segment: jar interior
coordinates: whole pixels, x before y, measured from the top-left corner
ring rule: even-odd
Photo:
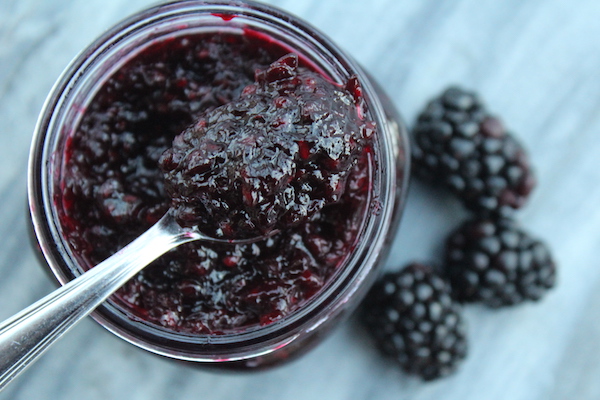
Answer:
[[[74,133],[81,124],[89,105],[105,83],[130,61],[153,45],[190,36],[225,32],[234,35],[260,35],[263,40],[271,41],[284,49],[298,53],[305,64],[338,84],[348,79],[349,67],[325,45],[304,28],[258,11],[253,14],[239,14],[236,7],[199,12],[166,5],[160,14],[140,17],[133,21],[127,21],[90,48],[80,64],[74,67],[78,72],[69,78],[62,96],[58,100],[49,126],[42,158],[48,160],[47,169],[42,168],[43,202],[51,236],[58,247],[59,260],[50,263],[54,273],[64,283],[80,273],[86,262],[78,254],[78,250],[64,240],[65,219],[60,210],[68,200],[63,197],[65,168],[69,155],[67,151],[72,142]],[[336,298],[356,275],[358,269],[364,275],[364,261],[378,255],[366,254],[367,237],[372,237],[381,218],[390,218],[380,210],[382,206],[381,174],[383,161],[379,149],[369,161],[372,191],[365,204],[353,249],[341,263],[344,267],[336,271],[319,293],[309,298],[301,309],[267,326],[253,326],[238,332],[227,332],[221,335],[193,335],[161,328],[134,315],[117,301],[111,300],[94,314],[95,318],[112,331],[129,341],[155,352],[184,359],[216,361],[223,360],[223,354],[227,354],[227,360],[273,351],[264,347],[265,338],[272,339],[283,331],[288,332],[286,341],[292,341],[301,331],[302,324],[319,313],[325,299]],[[233,355],[231,351],[232,343],[244,343],[244,351]],[[380,126],[384,126],[380,116],[374,115]],[[377,148],[381,149],[385,144],[377,142]]]

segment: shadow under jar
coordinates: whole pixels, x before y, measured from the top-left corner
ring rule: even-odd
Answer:
[[[322,209],[313,219],[260,243],[249,245],[209,245],[198,242],[181,246],[155,261],[93,313],[91,317],[114,334],[148,351],[171,358],[218,366],[247,369],[274,365],[300,354],[356,307],[376,277],[397,228],[407,186],[409,156],[406,132],[390,101],[356,63],[310,25],[280,10],[253,2],[183,1],[160,5],[138,13],[108,31],[88,47],[68,67],[51,92],[38,121],[30,155],[29,178],[29,205],[38,246],[52,272],[62,285],[110,256],[151,226],[170,208],[157,160],[175,137],[202,113],[235,99],[254,78],[254,73],[289,53],[297,54],[301,66],[318,73],[337,86],[352,91],[361,114],[373,124],[367,147],[352,165],[341,200]],[[346,84],[355,76],[360,86]]]

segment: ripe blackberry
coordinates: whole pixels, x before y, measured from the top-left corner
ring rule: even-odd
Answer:
[[[492,307],[497,307],[516,304],[528,300],[539,300],[546,291],[555,285],[556,277],[556,266],[546,246],[538,240],[532,238],[517,226],[514,221],[507,219],[497,220],[478,218],[466,222],[450,235],[446,244],[446,269],[456,298],[462,301],[480,301]]]
[[[378,346],[384,354],[391,357],[407,372],[421,376],[424,380],[430,380],[448,375],[455,370],[458,364],[467,354],[466,330],[459,305],[451,299],[450,285],[446,282],[429,267],[421,264],[413,263],[400,271],[384,275],[375,285],[369,294],[363,308],[364,313],[363,321],[375,339]]]
[[[448,188],[459,197],[467,208],[477,212],[485,212],[506,216],[523,205],[536,183],[524,149],[512,135],[507,132],[499,119],[488,114],[483,104],[476,94],[452,86],[439,97],[432,100],[420,115],[414,128],[413,167],[416,175],[427,180],[437,182]]]

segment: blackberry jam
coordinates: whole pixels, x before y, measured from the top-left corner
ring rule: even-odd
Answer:
[[[407,165],[405,133],[382,94],[373,91],[369,78],[331,43],[312,28],[278,10],[252,3],[183,1],[151,8],[130,18],[98,39],[69,67],[50,96],[38,124],[32,148],[29,189],[31,214],[41,251],[61,284],[110,256],[154,224],[171,207],[181,225],[197,224],[210,234],[226,237],[278,231],[274,236],[253,245],[187,244],[165,255],[137,275],[92,316],[113,333],[149,351],[179,359],[249,367],[272,364],[298,353],[355,306],[368,288],[385,255],[399,216],[406,183]]]
[[[327,283],[354,244],[365,213],[371,169],[366,135],[372,134],[373,124],[359,117],[355,98],[350,92],[330,83],[323,76],[298,65],[298,56],[290,54],[267,66],[263,65],[284,51],[247,35],[216,33],[187,36],[154,44],[123,66],[106,82],[83,114],[79,128],[71,135],[60,184],[64,190],[55,198],[64,231],[86,268],[99,263],[154,224],[172,203],[175,218],[184,226],[199,225],[211,236],[234,238],[264,235],[277,228],[282,233],[253,245],[187,245],[152,264],[120,290],[116,299],[136,318],[176,331],[214,334],[271,323],[296,310]],[[196,121],[178,136],[181,125]],[[203,93],[210,93],[210,99],[195,100]]]
[[[355,197],[348,215],[362,214],[370,180],[368,155],[375,126],[371,121],[365,121],[360,106],[360,87],[353,76],[344,86],[356,87],[355,96],[345,89],[332,84],[319,74],[299,66],[297,54],[288,54],[262,70],[257,70],[255,83],[244,88],[240,97],[206,114],[174,139],[173,146],[161,156],[160,165],[165,174],[166,189],[172,199],[173,212],[181,226],[197,226],[213,237],[244,238],[267,235],[275,230],[287,232],[304,223],[328,214],[327,206],[347,204],[350,195]],[[351,220],[330,221],[344,231]],[[334,245],[330,239],[321,238],[325,249]],[[316,253],[327,251],[319,249]]]

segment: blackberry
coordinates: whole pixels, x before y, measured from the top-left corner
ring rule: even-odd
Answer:
[[[485,212],[497,215],[508,216],[513,210],[522,207],[535,184],[535,178],[530,168],[526,153],[522,146],[511,134],[506,131],[500,119],[490,115],[476,94],[456,87],[450,87],[440,97],[433,99],[419,116],[414,128],[413,169],[417,176],[440,184],[448,188],[459,197],[467,208],[476,212]]]
[[[546,291],[555,285],[556,277],[556,267],[548,249],[541,241],[534,239],[516,225],[515,221],[508,219],[498,219],[476,218],[466,222],[450,235],[446,244],[446,268],[456,299],[469,302],[480,301],[492,307],[498,307],[516,304],[528,300],[539,300]]]
[[[454,371],[460,361],[465,358],[467,350],[466,331],[459,304],[452,300],[449,284],[430,267],[422,264],[414,263],[399,272],[387,273],[375,285],[369,294],[363,308],[363,321],[375,339],[377,345],[384,354],[394,359],[406,372],[418,375],[427,381],[445,376]]]

